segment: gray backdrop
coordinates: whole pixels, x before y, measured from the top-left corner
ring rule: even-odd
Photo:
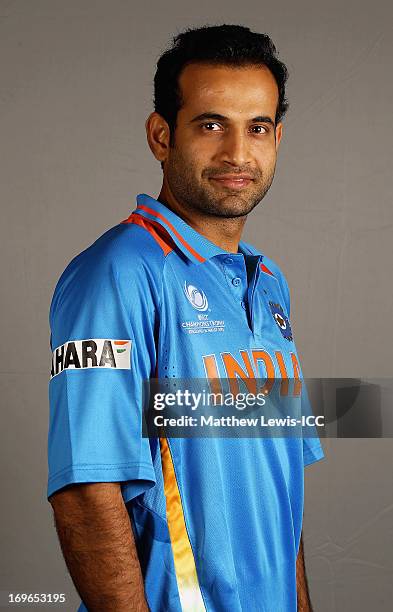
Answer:
[[[192,3],[115,0],[0,0],[0,140],[2,316],[0,385],[2,406],[1,481],[1,591],[66,592],[68,599],[65,609],[74,610],[79,602],[61,556],[46,495],[47,388],[50,359],[48,309],[55,282],[69,260],[104,231],[129,215],[138,191],[158,195],[161,173],[145,142],[144,121],[150,110],[155,60],[172,35],[187,26],[220,23],[240,23],[271,35],[290,70],[289,94],[291,108],[287,117],[274,186],[249,222],[244,237],[281,264],[291,287],[293,324],[305,376],[337,377],[392,376],[392,223],[391,189],[392,11],[390,2],[283,0],[279,2],[204,0]],[[307,468],[304,528],[306,563],[315,612],[384,611],[392,609],[392,517],[393,511],[392,440],[324,440],[326,460]]]

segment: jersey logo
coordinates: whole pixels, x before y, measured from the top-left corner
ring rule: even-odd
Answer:
[[[187,298],[190,303],[196,310],[201,311],[206,311],[208,308],[208,301],[204,292],[193,285],[189,284],[185,280],[184,287],[184,292]]]
[[[64,370],[74,370],[98,368],[106,368],[131,369],[131,348],[132,344],[131,340],[97,339],[80,340],[69,341],[55,349],[52,354],[51,379],[59,374]]]
[[[285,314],[283,308],[279,304],[269,301],[269,303],[272,315],[284,338],[289,341],[293,340],[292,332],[289,320]]]

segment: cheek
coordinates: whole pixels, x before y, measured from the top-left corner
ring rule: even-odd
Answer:
[[[188,155],[192,156],[195,160],[211,159],[221,147],[220,143],[218,138],[214,138],[209,134],[204,134],[196,133],[192,131],[187,134],[183,143],[184,148],[188,150]]]
[[[192,160],[194,165],[201,167],[205,166],[214,156],[214,149],[211,144],[205,141],[201,141],[197,142],[194,141],[192,144],[190,143],[188,151],[189,158]]]
[[[255,151],[255,158],[258,165],[261,169],[270,167],[275,165],[276,159],[276,154],[275,145],[267,147],[260,148]]]
[[[188,183],[194,183],[199,180],[203,167],[200,167],[199,163],[191,149],[184,150],[177,147],[171,158],[169,172],[173,178],[176,177],[176,180],[186,181]]]
[[[182,158],[185,163],[187,167],[188,173],[200,177],[204,169],[205,168],[211,165],[211,158],[208,152],[194,143],[188,145],[187,149],[182,151]]]

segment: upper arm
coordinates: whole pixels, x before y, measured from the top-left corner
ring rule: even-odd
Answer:
[[[94,251],[76,259],[67,269],[55,290],[50,311],[52,360],[52,375],[49,387],[50,417],[48,440],[48,461],[49,465],[48,496],[71,484],[101,482],[123,482],[129,500],[154,484],[155,478],[148,438],[142,438],[143,411],[142,401],[144,380],[148,380],[155,367],[154,326],[151,298],[138,269],[130,266],[135,262],[129,262],[127,270],[114,256]]]

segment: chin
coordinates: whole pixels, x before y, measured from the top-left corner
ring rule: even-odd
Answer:
[[[253,208],[251,205],[247,206],[228,206],[222,205],[215,208],[215,214],[222,217],[231,218],[241,217],[245,216],[249,214]]]
[[[235,195],[227,196],[223,198],[217,202],[218,207],[222,213],[229,215],[238,216],[245,216],[257,205],[253,202],[240,198],[238,194]]]

